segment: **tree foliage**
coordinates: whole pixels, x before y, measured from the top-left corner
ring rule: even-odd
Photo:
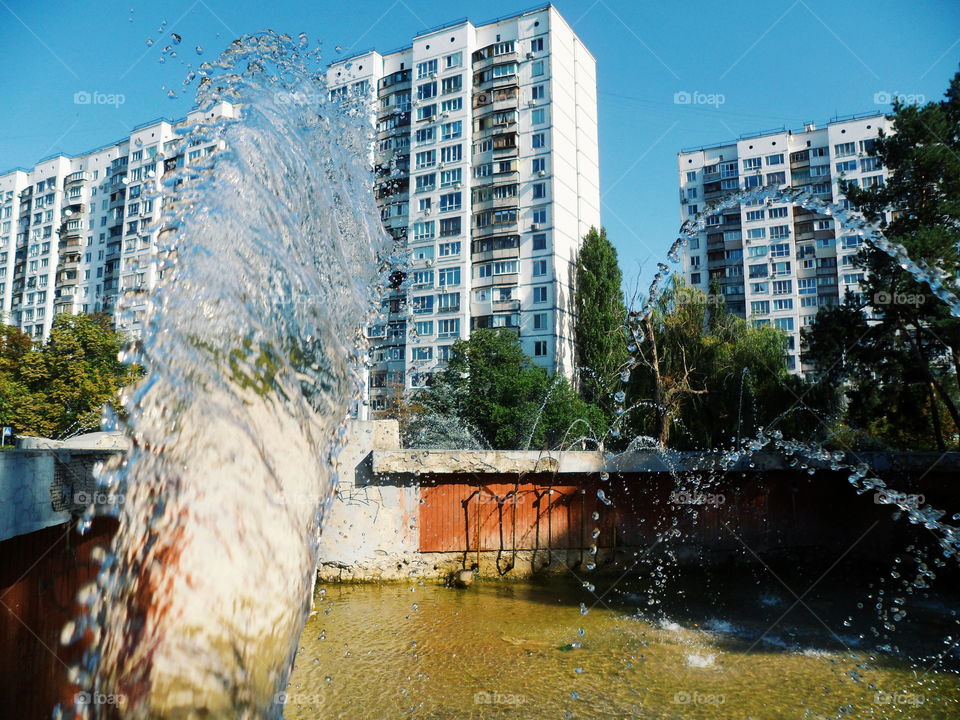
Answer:
[[[30,338],[15,327],[5,326],[0,330],[0,423],[14,427],[16,433],[51,437],[98,428],[102,405],[116,400],[119,390],[140,376],[140,368],[119,362],[118,355],[124,343],[122,336],[112,330],[107,316],[61,314],[56,317],[48,341],[35,349]]]
[[[805,332],[808,356],[825,380],[845,388],[848,426],[886,447],[913,449],[956,446],[960,424],[960,320],[952,316],[947,305],[882,250],[865,245],[857,256],[857,264],[867,271],[862,297],[848,297],[842,307],[821,310],[813,327]],[[880,224],[887,238],[902,245],[913,262],[936,270],[941,283],[952,293],[958,294],[957,272],[960,267],[960,74],[955,75],[943,101],[917,106],[894,104],[894,134],[881,134],[871,152],[891,171],[885,185],[867,190],[847,183],[843,188],[850,202],[870,220]]]
[[[827,409],[829,397],[817,392],[811,396],[802,379],[789,373],[785,362],[786,334],[769,326],[755,327],[727,311],[719,294],[707,294],[688,286],[676,275],[655,302],[651,313],[640,321],[643,340],[637,344],[638,365],[633,369],[628,397],[628,427],[636,434],[653,437],[661,444],[684,449],[705,449],[731,446],[731,440],[753,436],[760,427],[781,430],[785,435],[807,439],[817,432],[818,415]]]
[[[575,332],[576,360],[580,393],[585,400],[608,410],[612,407],[611,395],[619,385],[619,373],[628,357],[624,332],[626,312],[622,294],[622,276],[616,250],[607,238],[605,229],[592,228],[583,239],[577,258],[575,289]]]
[[[581,400],[565,377],[550,374],[523,352],[517,334],[508,330],[481,329],[473,332],[469,340],[458,341],[452,348],[451,357],[446,367],[432,376],[429,385],[411,397],[409,404],[414,410],[402,431],[409,446],[449,446],[442,438],[452,432],[455,437],[467,431],[483,439],[483,444],[496,449],[534,449],[568,447],[575,444],[579,438],[603,437],[606,425],[603,415],[597,407]]]

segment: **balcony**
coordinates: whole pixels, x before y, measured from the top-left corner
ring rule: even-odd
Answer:
[[[79,184],[88,181],[90,178],[90,174],[86,171],[79,171],[67,175],[64,179],[64,187]]]

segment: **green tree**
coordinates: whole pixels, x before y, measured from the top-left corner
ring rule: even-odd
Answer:
[[[628,358],[624,328],[626,310],[622,295],[622,277],[616,250],[607,238],[605,229],[592,228],[583,239],[577,258],[575,288],[575,343],[579,390],[584,399],[609,411],[612,407],[611,395],[619,385],[619,374]]]
[[[848,405],[846,422],[856,430],[867,432],[887,446],[913,448],[955,445],[960,421],[960,319],[953,317],[945,304],[894,259],[876,247],[865,245],[857,256],[857,264],[867,271],[862,298],[848,298],[841,310],[821,310],[813,327],[804,332],[810,358],[821,375],[844,387]],[[880,223],[886,238],[902,245],[914,263],[935,269],[939,282],[950,292],[958,294],[957,272],[960,267],[960,73],[953,78],[944,101],[918,106],[895,104],[892,116],[895,133],[881,134],[870,152],[891,171],[885,185],[867,190],[844,182],[841,187],[853,205],[871,221]],[[874,310],[868,319],[868,305]]]
[[[0,334],[0,423],[13,426],[18,433],[49,437],[98,427],[102,405],[115,400],[119,390],[141,375],[141,368],[121,363],[117,357],[124,344],[123,337],[111,329],[108,316],[60,314],[55,318],[49,339],[43,346],[27,350],[20,332],[14,328],[5,328]]]
[[[655,302],[651,312],[639,320],[638,366],[632,372],[629,392],[627,425],[634,433],[655,437],[660,444],[685,449],[705,449],[730,446],[731,441],[752,436],[759,428],[778,429],[787,436],[810,438],[820,423],[816,416],[829,405],[827,395],[810,392],[801,379],[789,373],[786,364],[786,334],[769,326],[755,327],[725,309],[721,294],[707,294],[688,286],[676,275]]]
[[[441,442],[439,428],[450,427],[457,438],[466,429],[481,437],[493,449],[553,448],[574,445],[579,438],[603,437],[607,425],[599,408],[580,399],[566,378],[552,375],[537,365],[523,352],[517,334],[508,330],[481,329],[474,332],[468,340],[455,343],[447,367],[432,376],[428,387],[416,393],[410,401],[418,411],[404,430],[404,436],[411,445],[434,446]]]

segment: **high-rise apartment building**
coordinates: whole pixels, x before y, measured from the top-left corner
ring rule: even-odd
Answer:
[[[706,229],[684,249],[683,272],[688,284],[709,293],[715,286],[723,296],[727,308],[757,325],[772,325],[788,333],[788,368],[797,371],[807,370],[800,356],[800,329],[813,322],[819,307],[839,303],[847,293],[859,295],[864,272],[853,263],[863,237],[837,227],[831,215],[803,208],[795,203],[756,201],[706,216]],[[681,151],[678,155],[681,220],[693,218],[727,195],[738,190],[769,186],[809,188],[816,198],[842,206],[848,205],[838,183],[842,180],[867,188],[882,185],[888,172],[869,152],[881,129],[889,133],[891,123],[880,113],[833,120],[824,127],[809,125],[798,131],[780,131],[746,135],[734,142]]]
[[[235,108],[224,102],[206,112],[194,111],[181,121],[158,120],[135,127],[123,140],[77,156],[57,155],[41,160],[31,169],[19,168],[0,174],[0,310],[3,322],[17,326],[39,341],[48,336],[55,313],[116,312],[121,296],[129,312],[116,316],[118,327],[135,336],[140,330],[146,292],[155,282],[154,251],[161,209],[153,197],[166,173],[183,164],[195,162],[215,149],[215,144],[185,147],[176,131],[181,125],[233,114]]]
[[[582,236],[600,221],[595,60],[556,9],[549,5],[475,26],[465,19],[419,33],[408,47],[382,54],[372,50],[336,62],[327,69],[331,97],[352,97],[371,103],[375,133],[376,196],[386,230],[406,245],[411,257],[405,281],[384,300],[383,320],[369,329],[373,365],[368,378],[370,406],[382,410],[396,392],[424,385],[429,373],[448,360],[453,342],[476,329],[502,327],[517,330],[524,350],[545,368],[568,375],[573,371],[572,285],[576,256]]]

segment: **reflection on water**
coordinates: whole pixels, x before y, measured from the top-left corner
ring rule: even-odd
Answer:
[[[856,630],[842,626],[847,607],[856,598],[842,586],[825,587],[791,612],[794,598],[743,575],[716,594],[692,578],[688,588],[676,588],[677,606],[651,610],[643,587],[618,584],[611,592],[588,593],[573,581],[479,583],[464,591],[430,585],[327,585],[318,591],[315,614],[308,620],[284,700],[286,718],[594,718],[598,717],[697,718],[774,720],[781,718],[956,718],[960,713],[960,679],[940,666],[925,675],[905,660],[870,652]],[[931,605],[923,616],[937,643],[936,625],[951,611]],[[942,652],[918,635],[905,651],[916,656]]]

